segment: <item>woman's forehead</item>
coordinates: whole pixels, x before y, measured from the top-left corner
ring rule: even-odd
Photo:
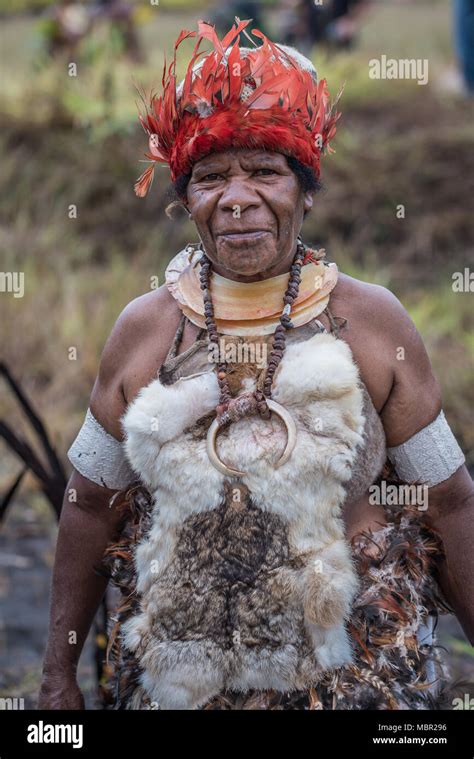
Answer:
[[[280,153],[259,148],[251,149],[253,148],[232,148],[227,150],[213,153],[206,156],[195,163],[193,169],[199,168],[205,166],[215,163],[226,163],[236,160],[243,163],[252,162],[256,160],[269,163],[282,162],[286,160],[284,155]]]

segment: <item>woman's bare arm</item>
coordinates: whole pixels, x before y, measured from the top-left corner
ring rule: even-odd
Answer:
[[[60,521],[52,583],[49,634],[43,669],[43,681],[40,694],[39,708],[50,709],[84,709],[82,696],[76,682],[76,672],[78,661],[91,625],[106,588],[107,580],[95,571],[101,562],[106,546],[114,537],[117,531],[120,517],[116,508],[109,506],[109,501],[116,491],[95,484],[74,471],[69,481],[64,497]],[[71,493],[76,500],[70,501]]]
[[[408,314],[394,296],[388,293],[385,297],[384,312],[388,349],[392,351],[395,378],[391,392],[381,414],[389,447],[397,446],[406,441],[436,418],[442,406],[441,392],[421,337]],[[469,641],[474,645],[474,553],[471,548],[474,543],[474,486],[466,467],[462,466],[446,480],[428,489],[428,508],[422,512],[423,520],[437,531],[442,539],[445,556],[440,571],[443,592],[455,611]]]
[[[427,523],[437,530],[443,541],[445,557],[440,569],[441,575],[441,585],[445,595],[452,607],[470,643],[474,646],[474,553],[472,548],[474,540],[474,486],[466,466],[463,466],[447,480],[430,489],[428,493],[428,507],[425,518]]]
[[[110,499],[117,491],[98,485],[74,471],[65,492],[58,536],[51,592],[50,629],[44,661],[44,672],[39,707],[53,709],[83,708],[83,700],[76,682],[77,664],[87,635],[107,585],[107,581],[94,570],[100,566],[105,548],[115,537],[120,525],[120,514],[116,507],[109,508]],[[147,384],[155,375],[165,357],[180,318],[180,312],[166,288],[162,287],[133,300],[124,310],[114,326],[103,350],[97,378],[92,391],[90,402],[91,411],[106,431],[118,440],[122,439],[121,419],[128,404],[141,387]],[[70,498],[71,488],[74,492],[74,499]]]
[[[109,508],[109,501],[117,491],[106,488],[84,477],[74,469],[65,491],[57,541],[50,600],[50,626],[43,668],[43,679],[38,707],[48,709],[83,709],[83,699],[76,682],[76,669],[85,640],[107,585],[106,579],[97,573],[106,547],[116,534],[120,517],[115,507]],[[130,317],[123,311],[104,347],[97,377],[91,394],[90,405],[96,418],[109,433],[120,439],[120,418],[126,407],[122,391],[122,365],[119,358],[126,345],[126,337],[132,329]]]

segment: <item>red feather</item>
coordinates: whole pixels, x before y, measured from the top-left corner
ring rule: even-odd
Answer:
[[[144,197],[147,193],[152,183],[155,165],[148,167],[138,179],[135,183],[134,187],[135,193],[138,197]]]
[[[162,79],[163,90],[160,96],[152,94],[145,114],[139,116],[142,126],[150,138],[151,161],[169,164],[172,180],[191,169],[192,164],[210,152],[235,147],[259,147],[292,155],[311,168],[319,177],[321,153],[325,151],[332,152],[329,143],[336,133],[336,123],[340,115],[335,108],[338,99],[330,106],[326,80],[315,82],[310,72],[303,70],[289,55],[257,29],[251,31],[263,43],[242,58],[238,35],[251,23],[236,18],[236,23],[220,41],[213,26],[203,21],[198,22],[198,31],[182,30],[175,43],[173,59],[167,69],[165,60]],[[191,37],[196,37],[196,43],[184,77],[181,93],[177,97],[176,57],[179,44]],[[137,181],[134,189],[141,198],[145,195],[153,179],[153,167],[149,167]],[[198,51],[204,38],[214,47],[210,52]],[[243,88],[249,85],[255,89],[245,101],[241,99]],[[204,63],[194,70],[197,60],[204,55]]]

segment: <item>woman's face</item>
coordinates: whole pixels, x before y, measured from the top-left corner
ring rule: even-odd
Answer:
[[[194,164],[187,190],[187,207],[192,215],[207,254],[216,272],[225,277],[240,281],[252,281],[278,275],[288,271],[296,251],[296,240],[301,228],[304,211],[312,208],[313,194],[301,190],[297,177],[290,168],[284,155],[259,149],[240,149],[211,154]]]

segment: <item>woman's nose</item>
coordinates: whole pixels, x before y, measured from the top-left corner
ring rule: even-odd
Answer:
[[[258,207],[261,203],[261,198],[252,186],[249,177],[244,176],[232,177],[228,177],[226,181],[225,187],[218,201],[218,207],[222,210],[229,210],[233,212],[238,208],[240,213],[251,207]]]

